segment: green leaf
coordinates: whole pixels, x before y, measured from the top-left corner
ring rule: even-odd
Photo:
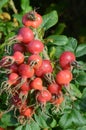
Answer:
[[[4,124],[1,120],[0,118],[0,127],[5,128],[8,126]]]
[[[13,17],[16,18],[20,25],[22,25],[22,14],[13,14]]]
[[[21,0],[21,8],[24,14],[25,13],[26,13],[30,11],[31,9],[32,11],[32,7],[30,5],[30,0]]]
[[[86,54],[86,43],[82,44],[81,44],[77,47],[76,52],[76,57],[78,57],[82,56]]]
[[[64,130],[69,128],[73,128],[85,125],[86,124],[86,120],[78,110],[78,109],[73,108],[73,110],[72,108],[70,112],[64,114],[60,119],[59,124],[61,128],[64,128]]]
[[[82,94],[82,98],[86,98],[86,89],[85,87]]]
[[[73,109],[72,112],[72,121],[74,125],[78,127],[79,126],[85,125],[86,121],[86,120],[77,109]]]
[[[41,128],[48,128],[48,126],[46,122],[46,119],[45,121],[41,115],[38,115],[34,114],[34,117],[36,121],[39,125]]]
[[[65,51],[68,50],[74,52],[77,46],[77,40],[75,38],[71,37],[68,38],[68,43],[66,44],[64,49]]]
[[[50,124],[51,129],[52,128],[56,127],[57,123],[57,121],[53,118]]]
[[[80,102],[80,107],[81,111],[82,111],[86,112],[86,97],[83,98],[83,96]]]
[[[85,112],[86,112],[86,87],[83,91],[82,96],[80,101],[80,105],[79,103],[80,106],[80,109]]]
[[[84,72],[82,73],[80,73],[79,76],[77,76],[76,80],[78,84],[82,86],[86,86],[86,73]]]
[[[31,128],[31,130],[40,130],[40,128],[37,122],[33,121],[32,120],[30,124],[29,124]],[[26,130],[28,130],[27,128]]]
[[[0,12],[3,7],[9,0],[0,0]]]
[[[28,124],[25,125],[25,127],[24,125],[22,130],[32,130],[30,125]]]
[[[56,49],[55,54],[55,58],[58,59],[64,50],[64,48],[59,46],[55,47]]]
[[[82,126],[75,129],[77,130],[86,130],[86,125],[84,126]]]
[[[12,111],[8,113],[3,115],[1,119],[2,123],[3,123],[7,126],[14,126],[18,125],[17,120],[18,119],[14,118],[13,113],[13,111]]]
[[[23,125],[19,126],[14,130],[23,130]]]
[[[63,32],[65,27],[66,27],[65,23],[59,23],[56,29],[54,30],[56,30],[55,33],[56,34],[60,35],[61,33],[62,35],[62,31]]]
[[[59,46],[67,44],[68,40],[68,38],[66,36],[62,35],[52,35],[47,38],[49,42],[48,41],[47,46],[50,45],[55,45]]]
[[[70,128],[72,126],[72,122],[71,113],[65,113],[60,119],[59,123],[60,127],[66,129],[66,128]]]
[[[49,47],[49,55],[50,59],[54,59],[55,55],[56,48],[53,46],[51,47]]]
[[[43,22],[41,26],[43,28],[44,28],[45,31],[52,27],[53,26],[58,22],[58,17],[57,10],[56,12],[55,10],[43,16]]]
[[[71,95],[81,98],[82,95],[80,91],[77,87],[78,86],[73,85],[75,84],[70,84],[71,91],[70,89],[70,91]]]

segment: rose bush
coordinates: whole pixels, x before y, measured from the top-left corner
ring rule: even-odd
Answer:
[[[4,37],[5,38],[4,42],[0,46],[1,55],[0,58],[0,125],[0,129],[11,130],[9,129],[22,130],[28,130],[28,129],[32,130],[36,129],[37,130],[56,130],[54,129],[63,130],[85,130],[86,128],[86,86],[86,69],[85,65],[86,65],[84,58],[86,54],[86,44],[84,43],[79,45],[77,39],[63,35],[59,35],[55,34],[46,36],[47,31],[52,27],[58,22],[58,15],[56,10],[42,16],[36,11],[25,11],[21,17],[21,24],[17,27],[12,29],[12,34],[7,33]],[[39,15],[41,19],[40,23],[38,19]],[[37,24],[37,26],[33,26],[33,22]],[[29,24],[25,24],[29,22]]]

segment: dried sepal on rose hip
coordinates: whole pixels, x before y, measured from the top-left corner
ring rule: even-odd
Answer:
[[[17,43],[21,43],[21,41],[24,45],[28,43],[29,42],[31,42],[34,38],[34,34],[32,30],[28,27],[21,27],[20,29],[19,27],[18,33],[14,36],[8,39],[7,41],[9,46],[11,46],[13,44],[19,42]],[[6,47],[6,43],[3,43],[0,47],[2,49],[5,45]]]
[[[42,62],[42,59],[40,55],[36,54],[33,54],[29,56],[28,59],[28,63],[32,68],[37,69],[41,66]]]
[[[31,11],[23,15],[22,20],[22,24],[23,22],[24,26],[28,26],[29,27],[30,26],[34,28],[38,28],[42,23],[43,20],[41,15],[39,14],[35,11]]]
[[[3,69],[3,67],[8,67],[15,63],[19,65],[20,64],[24,62],[24,54],[20,53],[22,52],[17,51],[15,52],[14,53],[14,54],[10,56],[6,56],[1,59],[0,64],[2,65],[0,65]]]

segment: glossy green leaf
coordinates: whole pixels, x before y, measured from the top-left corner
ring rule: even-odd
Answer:
[[[0,0],[0,12],[3,7],[9,0]]]
[[[49,42],[48,41],[47,46],[50,45],[54,45],[61,46],[67,44],[68,40],[68,38],[66,36],[62,35],[52,35],[47,38]]]
[[[51,129],[52,128],[56,127],[57,123],[57,121],[53,118],[50,124]]]
[[[80,105],[79,103],[80,106],[80,109],[85,112],[86,112],[86,87],[83,91],[82,96],[80,101]]]
[[[73,108],[72,110],[71,108],[71,111],[67,113],[64,114],[61,118],[59,122],[59,125],[62,127],[60,128],[66,129],[70,128],[74,128],[85,125],[86,121],[86,120],[82,115],[77,109]]]
[[[86,73],[84,72],[82,73],[81,73],[77,76],[76,80],[78,84],[82,86],[86,86]]]
[[[86,130],[86,125],[84,126],[82,126],[75,129],[77,130]]]
[[[14,126],[18,125],[17,119],[15,117],[14,119],[13,112],[14,111],[12,111],[8,113],[3,115],[1,119],[2,123],[3,123],[7,126]]]
[[[71,95],[81,98],[82,95],[80,91],[77,87],[78,86],[73,85],[75,84],[70,84],[70,91]]]
[[[81,111],[82,111],[86,112],[86,97],[83,98],[83,96],[80,102],[80,107]]]
[[[59,46],[55,47],[56,49],[55,54],[55,58],[58,59],[64,50],[64,48]]]
[[[77,47],[76,52],[76,57],[80,57],[84,55],[86,55],[86,43],[82,44],[81,44]]]
[[[60,35],[61,33],[62,35],[62,31],[63,32],[65,27],[66,27],[65,23],[59,23],[56,29],[54,30],[56,30],[55,33],[56,34]]]
[[[29,124],[25,124],[27,125],[23,126],[23,130],[32,130],[30,125]]]
[[[82,93],[82,98],[86,98],[86,89],[85,87]]]
[[[40,128],[37,122],[33,121],[29,124],[31,128],[31,130],[40,130]],[[27,128],[26,130],[28,130]]]
[[[50,59],[54,59],[55,55],[56,48],[53,46],[54,47],[50,47],[49,50],[49,55]]]
[[[66,129],[64,128],[68,128],[72,127],[72,122],[71,113],[65,113],[60,119],[59,123],[60,127]]]
[[[21,8],[24,14],[25,13],[26,13],[30,11],[31,9],[32,11],[32,7],[30,5],[30,0],[21,0]]]
[[[48,128],[48,126],[46,122],[46,119],[45,121],[41,115],[36,115],[35,113],[34,117],[36,121],[39,125],[41,128]]]
[[[22,14],[14,14],[13,17],[16,18],[20,25],[22,25]]]
[[[58,16],[57,11],[53,10],[55,11],[53,11],[49,13],[44,15],[43,18],[43,22],[41,26],[45,31],[52,27],[53,26],[58,22]]]
[[[23,130],[23,125],[22,125],[20,127],[19,125],[16,129],[15,127],[15,130]]]
[[[0,118],[0,127],[5,128],[8,126],[2,122]]]
[[[75,38],[71,37],[68,38],[68,43],[65,45],[64,50],[66,51],[70,51],[74,52],[77,46],[77,40]]]
[[[86,121],[86,120],[82,115],[77,109],[73,109],[72,112],[72,121],[74,125],[78,127],[79,126],[85,125]]]

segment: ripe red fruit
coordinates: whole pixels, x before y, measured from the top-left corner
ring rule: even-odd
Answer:
[[[37,77],[37,78],[34,79],[30,84],[31,88],[37,90],[42,90],[42,88],[43,90],[42,79]]]
[[[24,78],[31,78],[34,74],[34,69],[29,66],[30,65],[25,64],[21,64],[19,67],[18,71],[20,75]]]
[[[8,76],[8,80],[2,82],[1,87],[2,85],[2,89],[3,88],[9,91],[9,90],[11,86],[16,84],[18,80],[19,76],[17,73],[12,73]]]
[[[33,109],[30,107],[26,108],[28,107],[24,108],[23,107],[23,111],[21,108],[20,114],[27,117],[31,117],[33,113]]]
[[[30,43],[28,43],[26,47],[27,47],[27,51],[28,51],[33,54],[38,54],[43,51],[44,47],[43,43],[39,40],[35,40],[31,41]]]
[[[55,104],[59,105],[64,101],[64,97],[62,96],[60,97],[58,97],[55,102]]]
[[[64,100],[64,98],[61,94],[61,96],[59,96],[55,99],[52,99],[51,102],[52,103],[56,106],[61,105]]]
[[[51,94],[55,94],[58,95],[61,90],[61,86],[56,83],[51,83],[47,88]]]
[[[24,56],[21,52],[17,51],[13,54],[13,57],[16,63],[19,64],[23,63],[24,61]]]
[[[24,62],[24,56],[21,52],[17,51],[12,55],[14,56],[7,56],[3,57],[1,61],[0,62],[1,67],[8,67],[15,63],[20,64]]]
[[[66,69],[70,68],[69,69],[71,68],[71,63],[75,61],[76,59],[75,55],[73,55],[75,54],[69,51],[66,51],[62,53],[59,60],[59,65],[60,63],[61,68]]]
[[[15,72],[18,72],[18,65],[15,63],[13,63],[9,68],[9,69],[11,73],[13,72],[17,73]]]
[[[10,84],[15,84],[17,81],[19,77],[20,76],[16,73],[11,73],[8,78],[9,85]]]
[[[41,66],[42,62],[42,58],[38,55],[34,54],[30,56],[29,55],[28,62],[34,69],[37,69]]]
[[[22,96],[27,96],[28,95],[28,91],[21,90],[20,93],[21,96],[24,97]]]
[[[50,60],[42,60],[42,64],[35,72],[36,75],[39,76],[39,77],[44,75],[48,73],[52,73],[53,70]]]
[[[42,22],[42,16],[37,13],[38,12],[32,11],[31,12],[24,14],[24,16],[22,18],[22,23],[26,26],[30,26],[34,28],[35,28],[39,27]]]
[[[14,52],[18,51],[23,53],[24,51],[25,53],[25,46],[23,44],[19,43],[15,43],[13,46],[13,52]]]
[[[51,100],[52,96],[50,92],[46,89],[45,89],[41,91],[40,91],[37,96],[37,101],[41,103],[45,103]]]
[[[26,80],[27,81],[23,83],[21,87],[21,90],[24,91],[29,91],[30,89],[30,87],[28,81]]]
[[[29,43],[30,42],[34,39],[34,35],[31,29],[27,27],[23,27],[21,28],[20,28],[16,37],[16,40],[25,44]]]
[[[58,84],[63,85],[68,85],[69,84],[73,77],[71,71],[67,70],[62,70],[58,72],[56,76],[56,80]]]

